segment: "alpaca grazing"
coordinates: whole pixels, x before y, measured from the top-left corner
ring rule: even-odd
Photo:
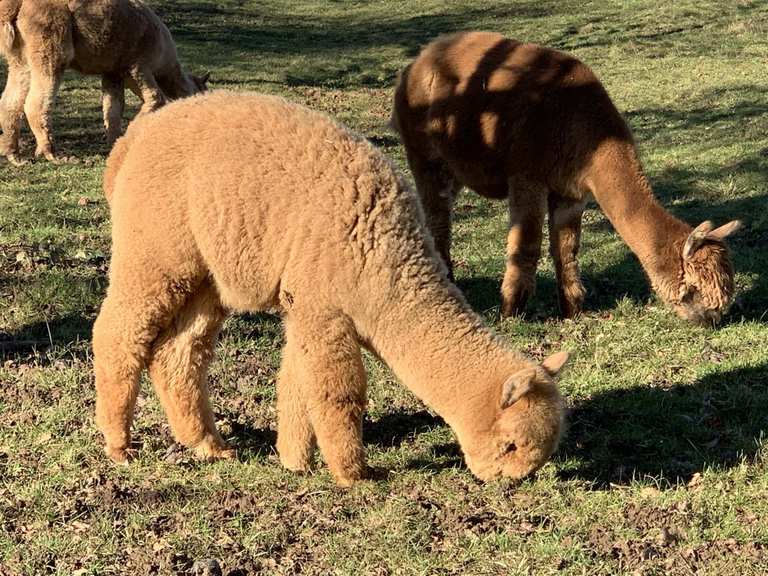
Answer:
[[[463,185],[488,198],[508,200],[510,219],[505,273],[501,289],[503,317],[521,312],[535,288],[535,272],[540,255],[545,212],[549,214],[550,252],[554,261],[562,314],[571,318],[581,311],[585,292],[581,282],[577,256],[580,240],[582,214],[589,198],[593,196],[615,228],[637,256],[657,294],[683,318],[699,323],[717,322],[730,304],[734,290],[733,271],[724,239],[741,225],[737,220],[715,229],[709,221],[693,229],[666,212],[654,197],[641,166],[631,132],[596,76],[586,65],[564,53],[485,32],[471,32],[441,37],[427,46],[401,74],[395,95],[392,125],[399,133],[438,249],[449,268],[453,203]]]
[[[121,122],[124,106],[124,87],[130,88],[143,102],[139,115],[155,110],[167,101],[191,95],[204,90],[207,77],[198,78],[183,71],[178,61],[175,45],[167,28],[149,8],[139,0],[0,0],[0,52],[8,61],[8,80],[0,104],[0,123],[3,133],[0,143],[0,152],[13,164],[23,164],[19,156],[19,136],[22,113],[26,116],[37,143],[35,155],[55,162],[60,160],[55,153],[51,134],[52,106],[64,71],[70,67],[84,74],[101,75],[103,115],[108,144],[112,145],[121,133]]]
[[[274,97],[219,92],[179,101],[134,122],[109,156],[103,182],[112,213],[112,257],[107,295],[94,326],[93,344],[97,394],[96,418],[106,441],[106,452],[114,461],[126,461],[139,374],[146,365],[177,440],[205,458],[232,456],[215,427],[204,380],[218,330],[229,310],[247,311],[280,310],[284,316],[286,341],[278,380],[278,449],[282,463],[293,471],[309,469],[316,443],[337,482],[343,486],[361,478],[365,471],[361,424],[366,400],[366,382],[360,345],[374,351],[417,396],[437,411],[455,431],[472,473],[483,479],[524,476],[542,465],[557,447],[564,407],[553,379],[568,357],[561,351],[537,365],[504,346],[471,309],[451,282],[427,231],[418,198],[376,148],[323,115]]]

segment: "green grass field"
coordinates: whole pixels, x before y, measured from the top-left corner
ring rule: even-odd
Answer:
[[[369,356],[370,404],[364,427],[369,460],[381,477],[346,490],[336,488],[325,468],[303,478],[281,470],[274,451],[274,384],[282,339],[280,319],[265,315],[231,318],[222,332],[210,384],[220,429],[238,449],[240,461],[200,464],[174,445],[155,394],[144,380],[134,430],[140,456],[128,467],[116,467],[105,459],[93,420],[94,394],[90,347],[91,327],[104,293],[109,255],[109,215],[100,187],[105,155],[98,79],[68,74],[60,93],[55,130],[61,152],[81,158],[81,164],[60,166],[37,163],[18,169],[0,159],[0,575],[188,574],[200,558],[217,558],[226,574],[363,574],[380,575],[473,574],[764,574],[768,563],[768,340],[768,4],[759,0],[595,0],[503,0],[492,3],[432,0],[359,2],[336,0],[157,0],[152,3],[175,35],[183,61],[193,72],[212,71],[213,88],[274,93],[328,112],[366,135],[405,169],[402,148],[386,126],[396,72],[437,34],[464,29],[489,29],[573,52],[595,69],[635,132],[653,188],[671,212],[692,224],[741,218],[745,228],[730,242],[737,271],[738,299],[721,326],[714,330],[684,325],[653,296],[635,258],[594,205],[586,213],[581,262],[588,294],[585,314],[575,322],[559,320],[551,262],[542,259],[537,294],[524,319],[498,320],[498,290],[502,271],[506,207],[467,193],[459,199],[455,246],[457,280],[472,304],[511,344],[537,358],[566,347],[574,357],[560,383],[569,405],[569,430],[556,457],[531,480],[482,484],[469,475],[449,428],[395,381],[388,369]],[[25,154],[33,152],[31,136],[25,132]]]

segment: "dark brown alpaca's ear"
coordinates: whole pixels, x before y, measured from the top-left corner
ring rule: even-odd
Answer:
[[[566,351],[561,351],[547,357],[542,363],[541,365],[544,369],[551,377],[555,377],[561,370],[569,358],[569,353]]]
[[[516,402],[531,390],[533,382],[536,376],[536,372],[535,368],[531,367],[519,371],[509,377],[502,387],[501,408],[504,409],[510,406]]]
[[[210,72],[206,72],[200,78],[200,82],[205,85],[208,81],[210,78]]]
[[[711,232],[713,228],[713,225],[711,221],[705,221],[699,225],[691,232],[686,241],[682,251],[682,255],[684,259],[689,259],[694,252],[700,247],[707,238],[707,234]]]
[[[708,233],[706,238],[715,240],[722,241],[728,236],[734,233],[740,229],[743,223],[739,220],[734,220],[727,223]]]
[[[723,241],[728,236],[734,233],[741,227],[742,223],[738,220],[734,220],[713,230],[713,225],[711,221],[705,221],[693,230],[687,239],[682,252],[683,258],[687,259],[707,240]]]

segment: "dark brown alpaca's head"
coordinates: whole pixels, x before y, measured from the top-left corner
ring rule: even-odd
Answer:
[[[727,248],[724,242],[725,238],[741,227],[741,221],[732,221],[716,229],[710,221],[706,221],[695,228],[688,237],[682,249],[681,258],[681,280],[677,296],[671,303],[678,315],[687,320],[703,325],[712,325],[718,322],[731,304],[734,293],[734,273]]]

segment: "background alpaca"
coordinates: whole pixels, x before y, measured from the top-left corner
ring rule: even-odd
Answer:
[[[227,309],[255,311],[278,307],[285,314],[286,340],[278,383],[278,448],[283,465],[295,471],[308,469],[316,441],[337,482],[345,485],[364,476],[361,424],[366,398],[366,380],[359,346],[375,351],[410,389],[443,417],[456,433],[471,471],[480,478],[523,476],[539,467],[557,447],[564,407],[552,379],[568,357],[557,353],[538,366],[507,348],[481,322],[452,285],[424,227],[419,201],[386,160],[368,142],[321,115],[274,97],[220,93],[184,100],[133,123],[109,157],[104,187],[111,204],[113,249],[108,292],[94,327],[93,343],[97,393],[97,422],[106,439],[106,451],[115,461],[125,460],[140,370],[147,365],[177,439],[204,457],[231,456],[217,432],[207,398],[205,375],[215,337]]]
[[[124,89],[126,85],[144,101],[139,114],[153,111],[169,100],[191,95],[204,90],[207,77],[198,78],[183,71],[178,61],[175,45],[169,31],[156,15],[139,0],[5,0],[0,10],[0,49],[8,63],[8,79],[0,104],[0,125],[3,131],[0,150],[12,163],[19,164],[19,133],[21,118],[24,111],[37,143],[35,155],[56,162],[51,133],[51,109],[65,68],[72,68],[84,74],[100,75],[102,79],[104,122],[109,146],[121,134],[121,120],[124,107]]]
[[[584,296],[577,259],[583,210],[592,195],[625,241],[638,257],[655,291],[683,318],[703,324],[719,320],[731,301],[734,289],[732,267],[723,240],[740,226],[737,220],[716,229],[707,221],[694,230],[665,211],[656,201],[641,166],[631,132],[594,73],[578,60],[561,52],[508,39],[496,33],[470,32],[442,37],[427,46],[401,74],[394,101],[393,125],[399,132],[440,253],[450,268],[450,240],[453,203],[462,185],[488,198],[508,198],[510,217],[506,270],[502,286],[502,316],[521,312],[535,288],[535,272],[540,255],[544,217],[549,211],[550,251],[554,261],[561,309],[568,318],[581,312]]]

